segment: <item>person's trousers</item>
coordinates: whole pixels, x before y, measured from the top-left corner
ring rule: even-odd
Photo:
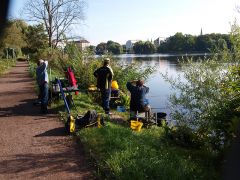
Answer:
[[[40,87],[40,91],[41,105],[41,110],[43,113],[47,113],[48,98],[48,92],[49,86],[48,88],[48,83],[45,83],[39,86]]]
[[[109,105],[110,101],[111,89],[103,89],[105,90],[101,90],[102,102],[102,106],[105,111],[105,113],[109,113],[110,108]]]

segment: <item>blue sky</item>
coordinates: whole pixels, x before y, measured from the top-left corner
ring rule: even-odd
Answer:
[[[86,20],[78,26],[73,27],[71,34],[85,37],[91,44],[96,45],[102,42],[107,42],[109,39],[120,43],[125,44],[127,40],[153,40],[159,37],[168,37],[175,34],[177,32],[181,32],[185,34],[199,35],[202,28],[204,34],[209,33],[226,33],[230,32],[230,25],[238,15],[235,9],[236,5],[240,5],[240,1],[234,0],[120,0],[86,0],[87,4],[85,11]],[[19,12],[21,8],[23,8],[25,0],[12,0],[9,16],[19,18]]]

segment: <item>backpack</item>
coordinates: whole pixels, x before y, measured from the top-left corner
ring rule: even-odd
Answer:
[[[82,128],[88,127],[92,127],[95,126],[100,127],[105,125],[103,117],[96,112],[96,110],[89,110],[85,115],[81,117],[77,117],[73,120],[72,116],[69,116],[67,122],[65,123],[65,127],[68,134],[74,133],[78,130]]]

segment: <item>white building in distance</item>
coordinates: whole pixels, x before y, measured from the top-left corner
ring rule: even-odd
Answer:
[[[138,42],[136,41],[141,41],[139,40],[128,40],[126,43],[126,51],[131,52],[132,52],[132,50],[134,43]]]
[[[57,42],[55,41],[57,40],[53,40],[53,44],[56,44],[57,43],[57,46],[55,46],[59,49],[63,49],[62,50],[66,47],[67,43],[71,43],[71,42],[76,44],[76,45],[80,50],[84,50],[88,47],[90,46],[90,42],[84,39],[80,39],[82,40],[72,40],[74,41],[66,40],[60,40]]]
[[[80,50],[84,50],[88,47],[90,46],[90,42],[84,39],[78,41],[74,41],[78,48],[79,46]]]

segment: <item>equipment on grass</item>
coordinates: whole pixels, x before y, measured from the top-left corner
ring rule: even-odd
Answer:
[[[143,123],[139,121],[138,122],[138,118],[137,120],[131,120],[130,123],[130,128],[133,130],[138,132],[142,130],[141,129],[143,125]]]
[[[66,97],[63,90],[61,83],[61,82],[58,78],[58,81],[57,81],[59,85],[63,100],[64,100],[64,104],[68,114],[68,118],[65,124],[65,128],[68,134],[75,133],[76,131],[77,130],[86,127],[96,126],[100,128],[101,127],[105,125],[104,122],[103,117],[94,110],[90,110],[83,116],[72,117],[69,105],[70,100],[71,102],[71,104],[77,109],[73,100],[71,96],[68,97],[68,100]]]
[[[130,128],[133,130],[138,132],[141,131],[142,125],[143,127],[143,122],[140,122],[139,119],[138,115],[138,111],[137,110],[135,119],[131,120],[130,121]]]

